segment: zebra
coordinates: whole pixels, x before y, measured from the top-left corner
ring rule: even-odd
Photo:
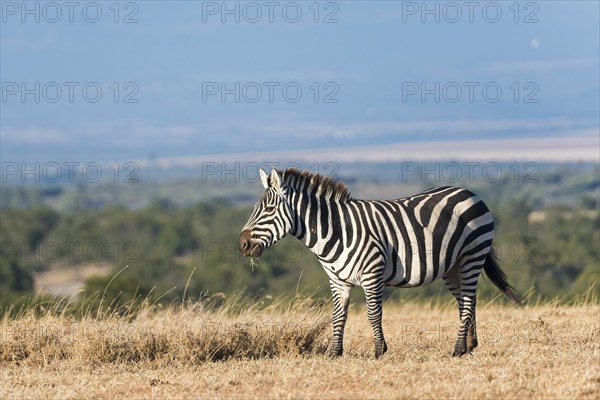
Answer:
[[[350,297],[350,288],[360,285],[364,291],[367,308],[367,315],[373,330],[375,359],[388,351],[382,328],[382,299],[384,286],[413,287],[425,285],[441,277],[458,303],[460,325],[452,356],[461,356],[477,348],[476,319],[476,293],[478,278],[483,268],[489,278],[505,295],[521,305],[520,300],[501,269],[492,248],[494,222],[488,207],[472,192],[462,188],[447,186],[433,188],[412,196],[393,200],[360,200],[352,198],[345,184],[316,173],[291,168],[279,171],[273,168],[269,174],[260,169],[260,178],[264,189],[239,237],[239,249],[245,257],[260,257],[262,252],[289,233],[303,242],[317,257],[329,278],[333,304],[333,334],[326,353],[333,358],[343,354],[343,338]]]

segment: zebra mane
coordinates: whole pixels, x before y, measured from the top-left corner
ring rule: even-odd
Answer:
[[[308,187],[312,188],[317,196],[322,196],[326,198],[344,202],[351,200],[351,195],[347,187],[344,183],[331,179],[330,177],[308,171],[301,171],[293,167],[285,170],[282,174],[284,181],[291,187],[298,190],[304,190]]]

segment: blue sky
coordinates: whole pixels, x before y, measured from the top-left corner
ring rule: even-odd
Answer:
[[[389,145],[409,142],[552,137],[567,137],[585,132],[597,135],[599,115],[599,3],[595,1],[475,2],[471,10],[462,2],[429,2],[425,3],[397,1],[273,2],[272,10],[262,2],[226,2],[232,13],[224,13],[223,2],[163,1],[113,2],[78,2],[72,11],[58,1],[58,8],[45,2],[23,2],[2,1],[0,76],[2,84],[0,153],[3,161],[102,161],[252,152],[286,151],[293,148],[318,149]],[[229,90],[223,102],[222,89]]]

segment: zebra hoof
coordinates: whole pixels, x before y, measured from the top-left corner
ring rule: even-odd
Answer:
[[[343,353],[343,349],[340,345],[340,347],[331,346],[331,344],[327,349],[325,354],[326,354],[327,357],[332,358],[336,358],[341,357]]]
[[[456,348],[452,354],[453,357],[460,357],[467,353],[467,350],[464,348]]]
[[[376,343],[375,346],[375,357],[376,359],[382,356],[387,350],[388,349],[385,340],[381,343]]]

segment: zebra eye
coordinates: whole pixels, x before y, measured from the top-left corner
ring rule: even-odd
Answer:
[[[275,211],[275,207],[273,206],[269,206],[265,207],[265,212],[270,213],[274,212]]]

